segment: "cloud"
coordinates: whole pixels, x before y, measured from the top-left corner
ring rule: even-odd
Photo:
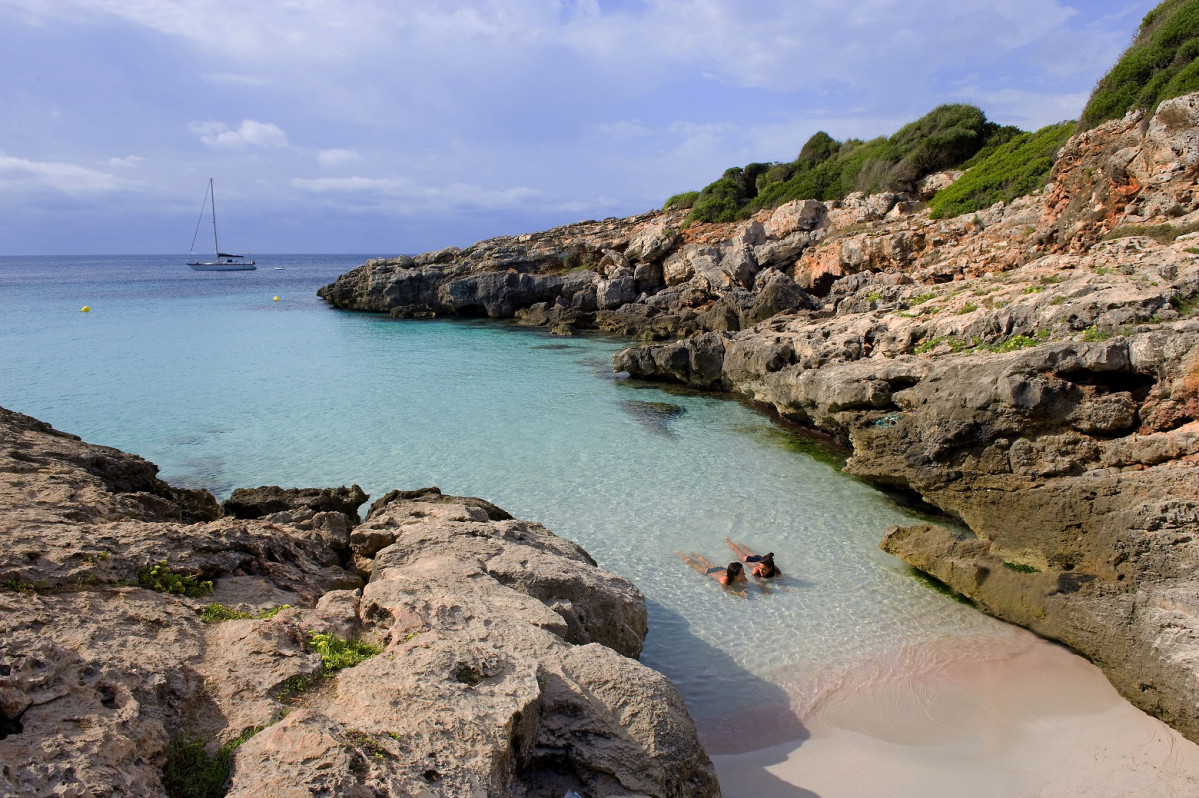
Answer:
[[[329,149],[318,152],[317,157],[318,163],[323,167],[330,168],[361,160],[361,156],[357,153],[351,150],[343,149]]]
[[[408,178],[373,178],[354,176],[341,178],[298,178],[291,180],[294,187],[314,194],[350,196],[358,201],[377,202],[385,200],[411,203],[427,210],[507,209],[556,204],[545,192],[523,186],[517,186],[504,189],[489,189],[461,182],[438,186],[423,186]]]
[[[76,164],[57,162],[39,162],[5,155],[0,151],[0,187],[10,192],[47,190],[71,196],[77,196],[114,193],[124,191],[137,186],[135,182]]]
[[[210,121],[189,123],[189,129],[206,145],[217,149],[242,150],[253,148],[285,148],[290,145],[285,134],[277,125],[247,119],[242,121],[238,128],[232,130],[224,122]]]
[[[882,69],[911,73],[926,64],[950,64],[993,56],[1047,37],[1078,13],[1059,0],[868,0],[849,5],[837,0],[653,0],[609,6],[594,1],[524,0],[518,3],[472,0],[396,4],[393,0],[278,0],[249,3],[235,0],[8,0],[32,14],[61,19],[113,17],[195,43],[222,57],[249,63],[335,61],[399,52],[421,56],[414,62],[450,66],[457,58],[480,64],[539,58],[549,49],[602,64],[606,71],[627,64],[650,75],[669,65],[702,70],[738,85],[793,90],[816,80],[843,79],[855,84]],[[1072,53],[1058,53],[1063,64],[1078,60]],[[422,78],[435,74],[425,68]]]
[[[599,136],[612,139],[623,140],[645,137],[653,133],[652,129],[636,120],[621,120],[613,122],[605,123],[595,126],[594,131]]]
[[[253,87],[259,87],[267,85],[268,81],[263,78],[249,75],[226,73],[209,73],[204,76],[205,80],[214,83],[219,83]]]
[[[133,155],[129,155],[119,158],[115,157],[108,159],[108,166],[115,168],[133,168],[146,161],[143,157]]]

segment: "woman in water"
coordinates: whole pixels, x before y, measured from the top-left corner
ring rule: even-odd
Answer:
[[[702,555],[693,552],[689,555],[676,551],[676,555],[698,572],[718,581],[721,585],[727,588],[733,588],[738,583],[748,582],[741,562],[731,562],[725,567],[715,565]]]
[[[758,555],[746,546],[735,542],[726,537],[725,541],[741,561],[747,564],[753,564],[752,572],[755,577],[764,578],[772,578],[782,575],[781,571],[774,562],[774,553],[770,552],[764,555]]]

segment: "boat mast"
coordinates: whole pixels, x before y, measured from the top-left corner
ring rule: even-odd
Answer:
[[[212,206],[212,220],[214,235],[214,245],[218,260],[221,256],[217,234],[217,228],[215,214],[215,193],[213,179],[210,178],[209,192],[211,197]]]
[[[194,255],[195,245],[198,238],[198,232],[203,220],[204,210],[204,206],[208,204],[209,194],[212,189],[212,180],[210,177],[210,186],[206,193],[201,206],[193,239],[189,253],[189,257]],[[214,240],[215,238],[215,223],[214,225]]]

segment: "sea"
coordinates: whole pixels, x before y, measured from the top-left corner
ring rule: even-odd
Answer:
[[[0,257],[0,405],[40,419],[86,440],[135,453],[157,464],[164,480],[227,498],[236,486],[322,487],[358,484],[374,498],[389,490],[436,486],[446,493],[481,497],[584,546],[603,568],[632,580],[646,596],[650,630],[640,661],[668,675],[680,690],[711,753],[731,753],[804,737],[804,715],[856,682],[886,679],[934,664],[944,651],[992,650],[1013,638],[1013,629],[956,600],[877,547],[887,527],[924,520],[914,509],[843,472],[844,455],[733,399],[635,381],[612,371],[612,356],[628,342],[600,336],[553,337],[542,330],[483,320],[394,320],[385,316],[336,310],[315,295],[318,288],[365,261],[366,255],[260,255],[256,272],[193,273],[180,255],[86,257]],[[731,593],[688,567],[675,552],[697,553],[720,565],[733,558],[725,538],[774,555],[785,576],[776,583]]]

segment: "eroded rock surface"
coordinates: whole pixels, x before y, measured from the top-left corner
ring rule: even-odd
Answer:
[[[718,796],[719,787],[681,699],[668,679],[636,662],[646,631],[645,602],[633,584],[600,570],[583,549],[478,499],[443,496],[435,488],[387,495],[355,526],[357,490],[263,491],[245,503],[271,512],[258,518],[221,517],[212,496],[169,489],[142,458],[84,443],[25,416],[0,409],[0,786],[0,794],[37,796],[162,795],[167,753],[185,739],[208,740],[208,750],[249,737],[234,750],[230,795],[555,796],[574,790],[586,795]],[[328,671],[313,644],[314,633],[367,641],[381,652],[345,669]],[[146,589],[145,569],[156,564],[212,585],[213,593],[195,597]],[[251,617],[205,624],[200,610],[215,601]],[[195,507],[216,512],[197,521]]]

